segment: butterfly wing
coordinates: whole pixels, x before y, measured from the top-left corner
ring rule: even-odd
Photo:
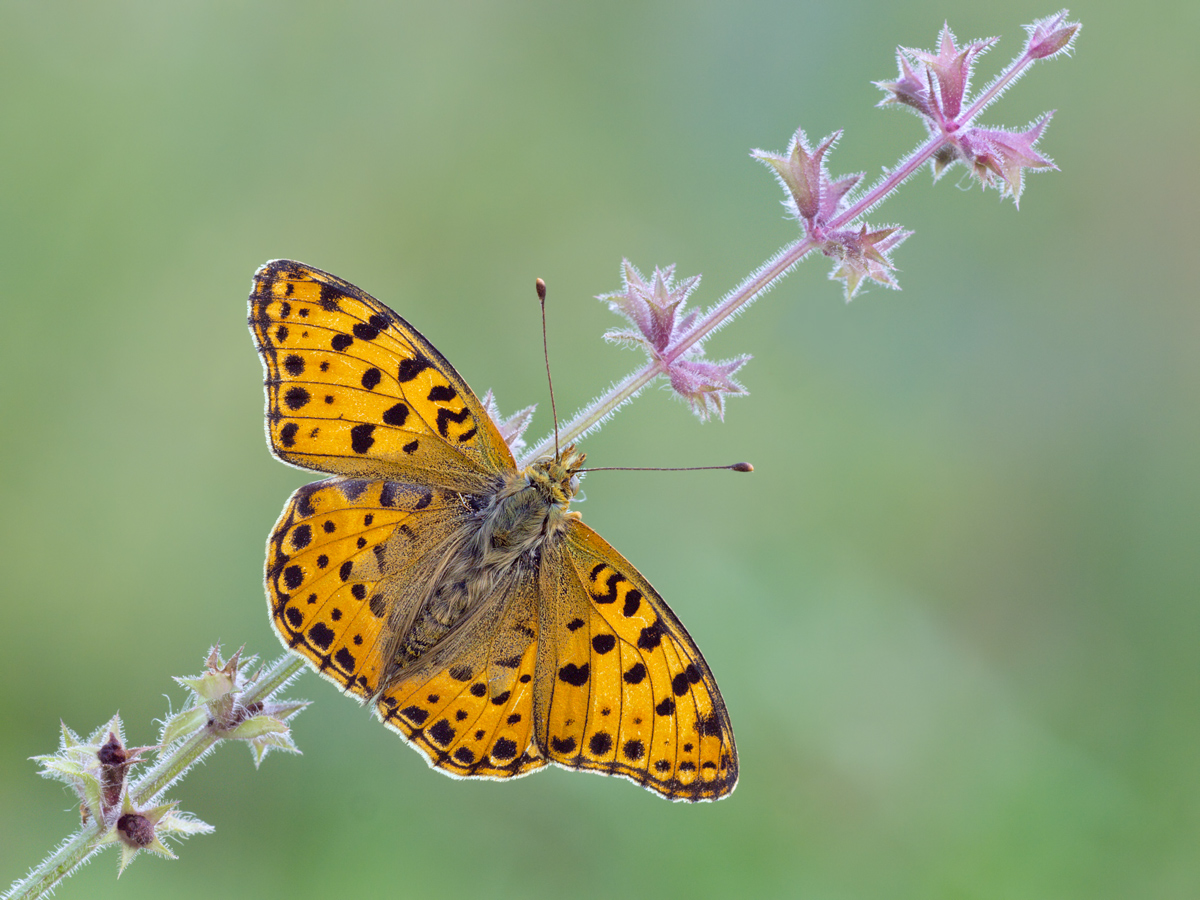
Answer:
[[[249,323],[266,372],[266,429],[272,452],[285,463],[323,472],[476,488],[500,471],[515,468],[512,454],[482,404],[457,372],[419,332],[382,303],[344,280],[294,261],[276,260],[258,269],[249,301]]]
[[[290,499],[268,542],[267,583],[273,626],[283,642],[344,691],[365,699],[375,699],[380,719],[421,751],[431,765],[452,775],[503,778],[521,775],[546,764],[533,739],[533,683],[537,634],[536,591],[531,572],[501,585],[491,600],[409,670],[396,675],[391,637],[401,631],[424,597],[421,589],[435,578],[438,566],[470,526],[455,492],[389,481],[334,478],[301,487]]]
[[[534,676],[537,653],[537,588],[531,571],[501,586],[482,610],[432,651],[430,660],[422,660],[381,693],[377,706],[378,717],[420,751],[432,766],[454,777],[509,778],[523,776],[547,763],[534,738]]]
[[[737,785],[738,763],[731,725],[717,685],[697,646],[657,592],[635,568],[591,528],[574,519],[562,540],[543,554],[541,628],[546,637],[538,666],[539,693],[536,710],[540,743],[551,761],[562,766],[623,776],[670,799],[694,801],[720,799]]]
[[[267,547],[266,586],[273,626],[283,643],[343,690],[365,699],[373,696],[390,675],[393,650],[390,640],[399,620],[419,602],[419,588],[430,576],[440,551],[461,527],[462,506],[454,492],[389,481],[333,478],[303,486],[291,496],[269,538]]]

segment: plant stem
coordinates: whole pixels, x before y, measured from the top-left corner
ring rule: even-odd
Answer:
[[[56,849],[23,879],[15,883],[3,896],[4,900],[29,900],[46,896],[76,868],[101,849],[99,841],[107,829],[100,823],[93,820]]]

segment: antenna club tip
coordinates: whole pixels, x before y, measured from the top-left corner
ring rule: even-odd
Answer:
[[[546,285],[543,279],[539,277],[536,280],[536,291],[540,301],[544,302],[546,298]]]
[[[754,467],[748,462],[740,462],[731,466],[731,470],[738,472],[754,472]]]

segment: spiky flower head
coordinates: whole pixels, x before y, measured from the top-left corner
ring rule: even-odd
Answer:
[[[536,409],[536,405],[531,405],[520,410],[506,418],[500,412],[492,390],[488,389],[481,401],[486,412],[495,424],[514,456],[520,456],[526,445],[523,436],[531,421]]]
[[[246,703],[242,697],[252,685],[258,673],[248,674],[257,657],[242,658],[240,648],[227,660],[221,660],[219,645],[209,649],[204,672],[197,676],[174,679],[193,695],[182,711],[169,718],[163,727],[160,742],[164,746],[191,735],[201,728],[206,728],[223,738],[246,741],[249,745],[257,768],[270,750],[299,753],[291,737],[288,721],[308,704],[304,701],[281,701],[271,697]]]
[[[649,282],[627,259],[622,261],[623,290],[596,297],[630,322],[634,330],[611,331],[603,335],[606,341],[642,348],[650,361],[660,367],[669,380],[673,390],[691,406],[695,414],[704,421],[714,414],[723,419],[725,395],[747,393],[731,375],[752,357],[747,356],[716,362],[705,359],[702,343],[698,341],[681,350],[681,343],[699,315],[695,310],[684,311],[688,297],[701,281],[698,275],[675,282],[674,266],[655,269]]]
[[[1026,169],[1035,171],[1056,168],[1051,160],[1033,148],[1053,113],[1047,113],[1022,131],[978,126],[971,123],[980,110],[970,110],[975,101],[968,94],[975,61],[997,41],[996,37],[970,42],[960,47],[947,24],[943,25],[936,52],[902,47],[897,49],[898,79],[875,84],[888,95],[878,105],[899,105],[919,115],[930,135],[943,142],[930,161],[935,180],[949,167],[961,162],[984,188],[993,187],[1019,205]],[[1080,26],[1066,21],[1065,11],[1025,27],[1030,36],[1025,52],[1029,60],[1048,58],[1069,50]],[[994,100],[1003,85],[995,85],[984,93]]]
[[[1049,59],[1063,52],[1069,53],[1073,47],[1073,43],[1081,28],[1080,23],[1067,21],[1068,11],[1064,9],[1055,14],[1036,21],[1024,27],[1030,36],[1026,46],[1026,51],[1033,59]]]
[[[825,137],[816,148],[812,149],[803,129],[799,129],[792,138],[785,154],[780,155],[757,149],[750,154],[771,168],[788,195],[783,203],[790,213],[802,223],[809,237],[819,240],[824,228],[843,208],[846,195],[862,179],[862,173],[856,173],[833,179],[829,174],[825,159],[826,153],[834,147],[841,135],[840,130]]]
[[[128,770],[141,760],[142,755],[153,747],[129,748],[125,746],[122,723],[118,714],[92,733],[86,740],[82,739],[62,722],[59,750],[53,754],[32,757],[41,767],[41,776],[67,783],[80,799],[81,816],[84,820],[109,821],[120,806],[127,787]]]
[[[163,843],[163,838],[183,839],[196,834],[213,833],[213,826],[177,809],[178,803],[171,802],[144,809],[136,809],[127,796],[113,826],[99,841],[100,846],[112,844],[118,845],[122,849],[117,871],[119,876],[140,851],[147,851],[172,860],[178,857]]]
[[[849,193],[863,177],[861,172],[833,179],[826,166],[826,155],[836,144],[840,131],[829,135],[813,150],[803,130],[799,129],[793,136],[785,153],[781,155],[761,150],[752,151],[752,156],[770,167],[786,194],[783,206],[801,223],[806,235],[822,253],[836,261],[829,277],[844,282],[847,302],[855,296],[866,278],[893,289],[899,287],[890,273],[894,268],[889,254],[911,233],[894,226],[871,228],[863,222],[857,226],[835,225],[835,220],[847,207]]]
[[[42,765],[42,776],[66,782],[80,798],[80,812],[84,825],[91,824],[99,830],[95,846],[120,845],[119,874],[141,849],[171,858],[175,856],[162,842],[163,837],[182,837],[213,831],[211,826],[189,815],[178,811],[174,802],[145,808],[138,807],[131,795],[128,772],[147,751],[161,749],[154,747],[126,748],[120,716],[115,716],[83,741],[63,723],[61,727],[60,746],[56,753],[32,758]]]

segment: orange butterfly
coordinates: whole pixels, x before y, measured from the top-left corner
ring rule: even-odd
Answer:
[[[266,586],[272,622],[283,643],[344,691],[375,703],[379,718],[419,750],[433,767],[453,777],[511,778],[527,774],[547,764],[619,775],[673,800],[713,800],[729,795],[737,782],[738,766],[730,720],[712,674],[684,627],[642,575],[569,508],[585,456],[572,446],[521,471],[496,425],[461,376],[420,333],[378,300],[341,279],[294,261],[276,260],[256,271],[248,318],[266,373],[266,429],[271,451],[285,463],[333,475],[295,491],[267,541]]]

